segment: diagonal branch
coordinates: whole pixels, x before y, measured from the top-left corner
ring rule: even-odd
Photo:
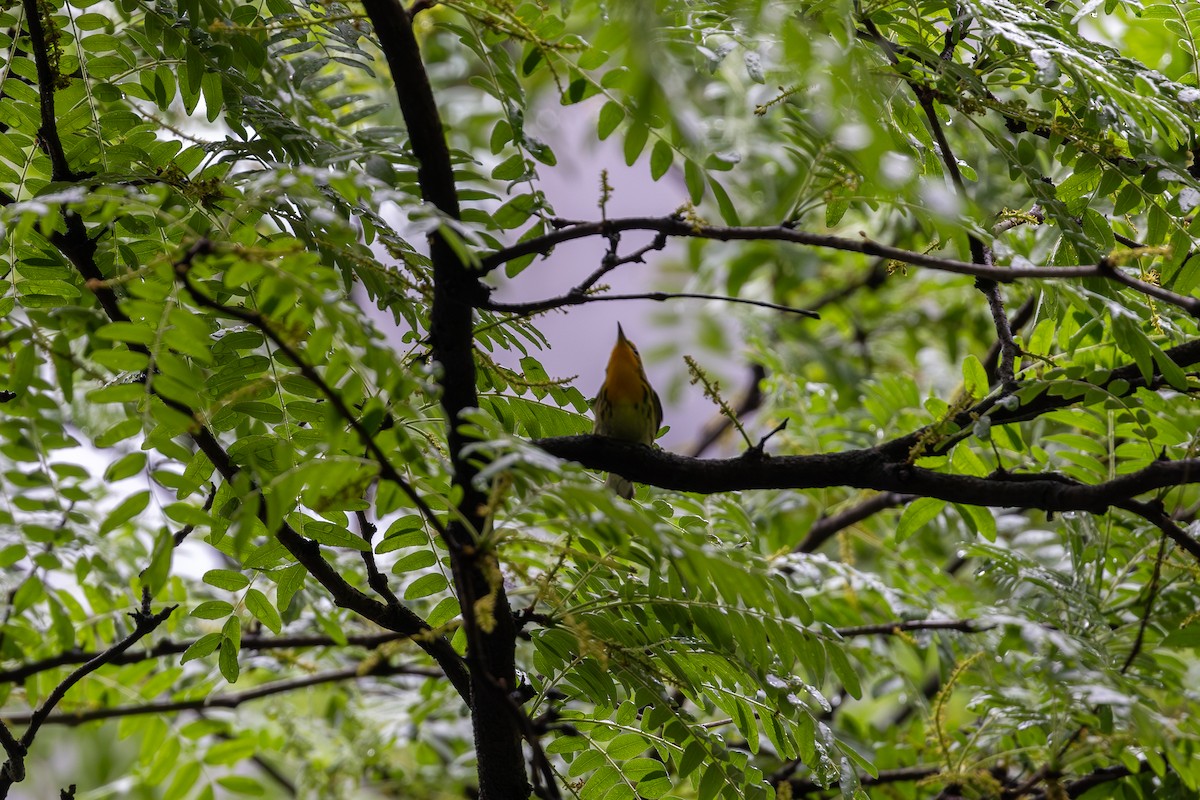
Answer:
[[[793,552],[806,553],[815,552],[829,539],[839,532],[860,522],[884,510],[907,504],[917,498],[913,495],[890,492],[884,492],[872,496],[835,514],[819,518],[811,527],[803,540],[793,548]]]
[[[278,540],[328,592],[338,606],[351,610],[384,628],[415,637],[418,644],[437,661],[462,697],[467,700],[472,693],[463,660],[444,637],[417,636],[431,630],[421,617],[406,607],[389,607],[372,599],[345,580],[336,567],[324,558],[317,543],[302,536],[284,521],[273,532]],[[106,282],[95,260],[96,244],[88,235],[80,216],[64,212],[67,222],[67,231],[52,236],[51,241],[73,263],[111,321],[127,321],[128,317],[119,307],[116,294]],[[197,421],[188,434],[226,481],[232,482],[241,470],[209,428],[199,422],[195,411],[181,402],[161,395],[151,388],[151,392],[168,407]],[[151,351],[144,345],[129,343],[130,350],[151,356]],[[265,523],[269,520],[265,503],[258,503],[258,517]],[[200,253],[194,247],[180,261],[186,265]],[[253,491],[262,491],[252,484]]]
[[[999,349],[999,360],[997,364],[997,374],[1004,396],[1016,390],[1015,366],[1019,353],[1004,306],[999,284],[993,279],[977,277],[975,286],[985,296],[996,332]],[[958,163],[936,113],[933,93],[924,85],[910,78],[906,79],[924,113],[941,158],[961,203],[968,204],[970,200]],[[973,263],[994,267],[993,251],[975,233],[967,233],[969,247]],[[877,42],[883,41],[873,23],[866,19],[864,26]],[[948,30],[945,58],[953,51],[952,40]],[[889,48],[884,50],[895,63],[895,56]],[[952,25],[951,31],[958,26]]]
[[[188,257],[175,264],[175,274],[195,303],[201,306],[241,321],[261,331],[299,370],[302,376],[315,385],[325,396],[339,416],[349,425],[378,465],[383,478],[396,486],[410,499],[433,528],[444,536],[445,532],[442,522],[425,501],[396,469],[387,456],[341,397],[290,343],[281,336],[263,315],[254,310],[227,306],[210,298],[198,289],[189,276],[194,256],[212,252],[213,244],[202,238],[189,249]]]
[[[1141,517],[1157,527],[1165,535],[1194,557],[1200,560],[1200,543],[1180,528],[1163,509],[1160,502],[1140,502],[1129,499],[1114,503],[1114,504]],[[1153,594],[1148,602],[1148,604],[1153,602]],[[1166,462],[1178,464],[1182,462]]]
[[[1169,537],[1165,533],[1161,535],[1150,582],[1147,592],[1147,597],[1144,610],[1141,617],[1134,643],[1120,670],[1122,674],[1127,672],[1140,653],[1143,645],[1145,632],[1151,616],[1160,585],[1161,570],[1166,550],[1166,544]]]
[[[141,607],[130,614],[134,624],[133,630],[122,639],[77,668],[59,683],[32,714],[24,721],[28,723],[26,730],[19,742],[14,742],[11,734],[6,731],[3,742],[9,758],[0,770],[0,797],[6,797],[12,784],[24,778],[23,755],[27,753],[42,725],[47,723],[53,714],[54,709],[72,687],[85,677],[106,664],[163,623],[178,606],[169,606],[156,613],[152,612],[150,592],[144,588]]]
[[[983,363],[990,385],[995,385],[1001,378],[1001,372],[1006,362],[1010,368],[1015,369],[1016,361],[1020,356],[1020,350],[1015,341],[1014,334],[1025,326],[1032,318],[1037,305],[1037,294],[1033,293],[1020,305],[1009,320],[1007,342],[1003,342],[999,337],[994,341],[983,358]],[[1005,347],[1012,348],[1007,353]]]

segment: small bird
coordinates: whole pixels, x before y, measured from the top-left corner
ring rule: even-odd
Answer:
[[[593,433],[621,440],[651,445],[654,441],[663,419],[661,401],[649,382],[636,346],[626,338],[619,323],[618,336],[607,366],[605,378],[594,403],[595,423]],[[623,498],[630,499],[633,494],[633,483],[614,473],[610,473],[605,484]]]

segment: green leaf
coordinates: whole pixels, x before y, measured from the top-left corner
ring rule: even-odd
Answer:
[[[404,593],[404,599],[411,600],[425,597],[443,591],[449,586],[445,577],[439,573],[434,573],[422,576],[409,584]]]
[[[279,634],[282,629],[282,621],[278,611],[265,595],[257,589],[251,588],[247,591],[244,602],[251,614],[275,634]]]
[[[945,501],[933,498],[923,497],[915,500],[907,505],[902,513],[895,532],[895,539],[897,543],[902,542],[914,533],[922,529],[939,515],[945,506]]]
[[[250,581],[244,574],[230,570],[220,569],[213,569],[204,573],[203,581],[212,586],[229,591],[239,591],[249,585]]]
[[[223,601],[211,600],[200,603],[192,610],[191,615],[203,619],[223,619],[233,613],[233,607],[230,603]]]
[[[218,660],[219,671],[228,683],[236,683],[240,674],[240,666],[238,662],[239,644],[228,636],[223,636],[220,642]]]
[[[964,391],[972,398],[977,401],[986,397],[990,390],[989,382],[986,371],[979,359],[972,354],[968,354],[964,359],[963,366]]]
[[[649,138],[649,129],[645,124],[636,122],[631,124],[627,130],[623,147],[625,161],[627,165],[631,166],[637,161]]]
[[[144,490],[126,498],[105,518],[98,528],[98,534],[103,535],[113,531],[131,520],[145,510],[149,504],[150,498],[150,490]]]
[[[652,180],[657,181],[668,171],[673,161],[674,153],[669,144],[660,138],[655,143],[652,149],[650,161],[650,168]]]
[[[607,139],[615,130],[625,116],[625,112],[623,108],[614,101],[610,100],[603,105],[598,115],[597,132],[598,138],[602,140]]]
[[[198,658],[202,658],[209,655],[219,647],[223,638],[221,634],[215,632],[206,634],[201,637],[191,644],[184,652],[181,657],[181,664]]]
[[[130,322],[111,322],[98,329],[95,334],[98,338],[127,343],[145,345],[151,345],[157,340],[157,333],[147,325]]]
[[[105,480],[111,482],[119,481],[137,474],[143,470],[147,462],[146,452],[136,451],[128,453],[109,465],[104,474]]]

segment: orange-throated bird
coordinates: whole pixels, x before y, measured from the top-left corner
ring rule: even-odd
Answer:
[[[609,359],[604,382],[597,395],[594,405],[594,433],[621,440],[651,445],[661,425],[663,414],[660,399],[648,381],[639,352],[634,344],[626,338],[618,323],[618,337]],[[605,484],[622,497],[628,499],[633,496],[633,484],[617,474],[610,473]]]

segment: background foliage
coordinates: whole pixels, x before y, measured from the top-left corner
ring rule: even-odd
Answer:
[[[1200,8],[1171,0],[554,3],[232,3],[225,0],[23,0],[0,10],[0,400],[0,550],[5,596],[0,641],[4,792],[85,797],[584,797],[1184,797],[1197,795],[1197,539],[1197,237]],[[591,430],[584,390],[543,370],[538,314],[603,298],[605,275],[660,251],[673,238],[688,292],[728,296],[743,340],[724,347],[753,368],[753,384],[724,398],[755,422],[741,458],[700,460],[575,436]],[[550,110],[587,119],[651,180],[674,181],[681,203],[649,219],[616,218],[619,201],[596,175],[596,220],[558,221],[540,174],[571,154],[538,121]],[[611,252],[574,292],[504,305],[491,294],[560,243],[606,236]],[[632,505],[607,494],[594,470],[614,467],[647,484]]]

